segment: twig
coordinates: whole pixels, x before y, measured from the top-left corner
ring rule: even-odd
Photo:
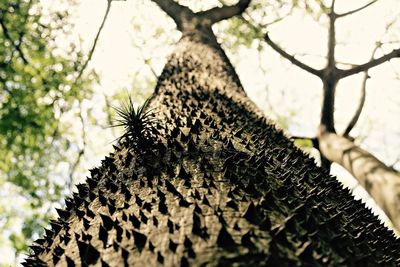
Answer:
[[[102,21],[94,40],[92,47],[85,62],[82,67],[77,76],[75,80],[75,84],[78,82],[82,75],[85,69],[87,68],[88,64],[92,57],[96,47],[100,34],[102,31],[108,16],[113,0],[107,0],[107,5],[106,9],[105,14]]]
[[[335,24],[336,20],[336,14],[334,10],[335,6],[335,0],[332,0],[332,3],[330,8],[330,12],[327,14],[329,19],[328,36],[328,44],[327,61],[327,65],[326,69],[330,72],[334,69],[336,64],[335,59],[335,49],[337,44],[336,41],[336,28]]]
[[[361,88],[361,94],[358,106],[355,112],[355,113],[350,121],[343,134],[344,137],[348,138],[351,131],[357,123],[363,109],[364,103],[365,105],[366,93],[366,86],[368,78],[370,78],[368,72],[369,71],[365,71]]]
[[[356,74],[360,72],[366,71],[383,63],[397,57],[400,57],[400,49],[394,49],[393,51],[388,54],[382,56],[378,58],[371,60],[370,61],[366,63],[361,65],[357,65],[356,67],[346,70],[340,70],[339,73],[339,77],[342,78]]]
[[[354,115],[353,116],[345,130],[343,134],[344,137],[349,138],[349,134],[356,124],[357,123],[363,108],[365,102],[366,96],[366,87],[367,81],[369,77],[368,70],[366,70],[365,72],[364,70],[364,75],[362,84],[361,89],[361,94],[359,103]],[[375,55],[378,50],[378,49],[382,49],[383,42],[377,42],[375,47],[372,52],[370,60],[371,61],[373,60]],[[395,18],[394,20],[390,22],[386,25],[385,31],[384,36],[394,24],[396,20]]]
[[[367,81],[369,77],[368,70],[365,70],[363,80],[361,88],[361,94],[359,103],[354,115],[353,116],[345,130],[343,134],[344,137],[349,137],[349,135],[351,131],[357,123],[358,121],[364,106],[366,97],[366,87]],[[372,53],[371,59],[373,59],[375,54],[377,50],[381,47],[382,43],[378,42]]]
[[[81,123],[82,129],[82,146],[78,153],[77,157],[75,161],[72,165],[70,169],[69,176],[68,186],[71,190],[71,187],[73,183],[73,177],[76,170],[80,162],[82,157],[85,153],[86,141],[86,129],[84,119],[82,115],[82,104],[80,100],[79,105],[79,116]]]
[[[336,1],[334,0],[332,0],[331,4],[330,11],[332,14],[335,14],[335,10],[334,12]]]
[[[281,21],[288,16],[293,12],[293,6],[286,14],[273,20],[269,22],[264,23],[255,25],[243,16],[243,14],[239,15],[238,17],[250,27],[259,34],[260,33],[262,33],[262,30],[260,29],[267,28],[272,25]],[[251,19],[253,18],[249,15],[251,14],[245,14]],[[263,33],[262,35],[264,35]]]
[[[351,15],[360,11],[364,9],[377,2],[379,0],[374,0],[361,7],[344,13],[340,14],[336,14],[337,19],[338,18],[342,18],[346,16]]]
[[[320,70],[315,69],[296,59],[295,57],[289,54],[281,48],[269,38],[268,33],[266,33],[264,37],[264,40],[277,52],[283,57],[290,61],[291,62],[298,67],[304,70],[321,78],[322,76],[322,71]]]

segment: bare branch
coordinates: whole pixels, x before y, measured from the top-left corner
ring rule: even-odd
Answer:
[[[366,86],[368,78],[370,78],[367,70],[366,72],[365,70],[361,89],[361,94],[359,103],[354,115],[353,116],[345,130],[343,134],[344,137],[348,138],[351,131],[357,123],[363,109],[366,97]],[[371,58],[372,61],[376,52],[382,45],[382,43],[378,42],[372,53]]]
[[[327,67],[328,69],[333,70],[335,67],[335,58],[336,38],[336,30],[335,25],[336,19],[336,15],[334,12],[334,1],[332,1],[331,12],[330,10],[329,17],[329,29],[328,42]]]
[[[368,74],[368,71],[365,71],[361,88],[361,94],[358,106],[355,112],[355,113],[350,121],[343,134],[343,136],[347,138],[354,127],[358,121],[359,118],[363,109],[366,97],[366,86],[368,78],[370,78]]]
[[[304,70],[321,78],[322,76],[322,71],[320,70],[315,69],[296,59],[295,57],[289,54],[281,48],[269,38],[268,34],[269,33],[265,34],[264,40],[277,52],[283,57],[290,61],[291,62],[298,67]]]
[[[104,17],[103,18],[102,22],[99,28],[95,38],[91,49],[85,62],[79,72],[77,77],[75,81],[76,84],[79,79],[80,79],[85,69],[87,68],[88,64],[92,57],[96,47],[100,34],[104,26],[108,16],[111,6],[113,0],[107,0],[107,5]]]
[[[68,188],[69,186],[70,190],[73,183],[73,180],[74,174],[81,160],[85,153],[86,141],[86,129],[84,119],[82,113],[82,103],[80,100],[79,105],[79,117],[81,122],[82,132],[82,146],[79,150],[77,157],[74,163],[71,165],[69,175]]]
[[[271,21],[262,25],[263,27],[267,27],[272,25],[281,21],[289,15],[291,14],[292,10],[292,8],[288,13]]]
[[[366,96],[366,89],[367,79],[369,78],[368,71],[367,69],[364,73],[364,75],[361,90],[361,94],[359,103],[354,115],[353,116],[345,130],[343,134],[344,137],[349,138],[349,134],[356,124],[357,123],[362,111],[365,102]],[[380,42],[377,42],[375,47],[372,52],[370,60],[371,61],[373,60],[375,55],[378,50],[382,48],[383,43],[379,41]],[[396,20],[395,18],[394,20],[388,23],[386,27],[385,34],[386,34],[393,25]]]
[[[376,59],[370,60],[370,61],[366,63],[347,70],[340,70],[339,73],[339,78],[343,78],[349,76],[365,71],[369,70],[369,69],[377,66],[385,62],[397,57],[400,57],[400,49],[394,49],[393,51]]]
[[[247,14],[247,18],[248,17],[251,19],[247,19],[242,15],[244,14],[241,14],[237,17],[241,20],[253,30],[258,33],[262,33],[260,34],[264,35],[261,29],[266,28],[272,25],[281,21],[293,12],[293,6],[286,14],[271,21],[266,23],[260,24],[251,22],[250,20],[252,20],[253,20],[250,15],[251,14]]]
[[[205,11],[199,12],[197,14],[202,17],[210,20],[211,24],[230,18],[234,16],[239,15],[248,7],[251,1],[252,0],[240,0],[237,4],[229,6],[225,5],[221,7],[216,7]]]
[[[347,12],[340,14],[336,14],[337,18],[341,18],[346,16],[351,15],[360,11],[364,9],[377,2],[379,0],[374,0],[361,7]]]
[[[336,15],[334,10],[335,8],[335,0],[332,0],[330,8],[330,12],[331,14],[335,14]]]

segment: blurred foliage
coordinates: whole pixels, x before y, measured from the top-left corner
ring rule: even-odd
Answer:
[[[49,12],[42,7],[39,0],[0,1],[0,69],[0,186],[16,192],[23,198],[21,202],[27,203],[28,207],[32,212],[24,222],[20,233],[11,229],[15,219],[22,215],[7,208],[0,215],[0,232],[9,232],[9,239],[13,244],[17,254],[26,250],[27,241],[37,234],[43,221],[50,215],[43,208],[46,202],[59,202],[63,195],[65,181],[51,172],[53,166],[63,158],[62,152],[69,147],[69,141],[62,137],[63,127],[60,127],[60,119],[63,113],[70,110],[76,102],[89,96],[92,81],[95,77],[94,73],[90,73],[78,80],[74,79],[80,70],[83,57],[82,53],[67,38],[71,30],[68,10]],[[10,203],[1,203],[0,205],[10,205]]]
[[[314,147],[312,141],[313,140],[307,139],[301,139],[299,138],[294,140],[294,144],[300,148],[306,149],[310,149]]]

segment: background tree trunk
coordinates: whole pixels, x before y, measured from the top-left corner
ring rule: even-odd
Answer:
[[[332,162],[339,164],[350,172],[374,199],[376,203],[386,214],[393,224],[396,229],[400,231],[400,224],[399,220],[400,216],[400,174],[395,170],[387,166],[371,154],[357,146],[351,141],[349,136],[350,132],[356,124],[363,108],[366,96],[365,88],[368,77],[368,70],[392,59],[400,57],[400,49],[395,49],[390,52],[379,57],[375,58],[375,53],[382,46],[382,42],[377,42],[376,46],[369,61],[363,64],[353,66],[349,69],[342,69],[337,66],[335,51],[337,45],[335,24],[337,20],[352,15],[365,9],[378,1],[374,0],[356,9],[343,13],[337,13],[335,10],[335,0],[332,0],[328,6],[321,2],[321,12],[325,13],[329,21],[328,34],[328,46],[326,58],[327,62],[326,66],[322,69],[316,69],[295,58],[270,39],[269,34],[265,34],[264,39],[275,51],[298,67],[316,76],[322,80],[323,96],[321,115],[321,120],[316,138],[309,138],[320,152],[322,167],[329,170]],[[360,102],[355,114],[346,128],[343,135],[336,135],[334,115],[335,90],[339,80],[363,72],[364,76],[363,86]]]
[[[35,253],[27,260],[26,265],[35,266],[41,264],[70,266],[96,264],[106,266],[136,265],[197,266],[298,266],[378,265],[395,266],[399,263],[400,241],[371,214],[360,201],[355,201],[348,191],[299,150],[271,124],[247,97],[232,66],[212,34],[211,26],[201,22],[198,15],[183,7],[184,16],[174,19],[183,35],[160,77],[148,109],[153,109],[157,121],[151,130],[155,135],[141,135],[134,139],[122,139],[114,154],[104,160],[100,168],[92,170],[86,184],[78,186],[79,191],[67,203],[66,210],[59,211],[60,217],[32,249]]]
[[[377,204],[387,215],[391,220],[394,226],[400,230],[400,174],[395,170],[388,167],[378,159],[368,152],[356,145],[350,140],[334,133],[324,132],[319,136],[319,147],[322,154],[329,160],[339,164],[351,173],[374,199]]]

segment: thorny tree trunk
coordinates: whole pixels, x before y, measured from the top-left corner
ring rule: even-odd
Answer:
[[[335,95],[336,88],[337,84],[337,80],[334,78],[334,74],[332,71],[328,71],[324,76],[323,83],[323,99],[321,107],[321,117],[319,129],[320,133],[325,132],[335,133],[334,117]],[[331,160],[326,157],[321,151],[320,147],[318,146],[320,152],[321,158],[321,166],[328,171],[330,171],[331,164]],[[320,141],[318,138],[318,144]]]
[[[319,148],[324,157],[331,161],[339,164],[351,173],[372,197],[380,208],[383,210],[390,219],[396,229],[400,229],[400,174],[392,168],[388,167],[378,159],[368,152],[356,145],[349,139],[334,133],[324,132],[319,137]]]
[[[212,34],[210,23],[238,14],[246,7],[245,1],[239,1],[239,10],[232,12],[230,8],[215,9],[208,13],[194,14],[187,8],[172,5],[172,1],[158,0],[158,4],[174,18],[183,34],[161,75],[149,108],[155,108],[159,131],[147,148],[136,143],[122,142],[111,157],[107,157],[100,168],[92,170],[86,184],[78,186],[79,191],[67,203],[67,209],[59,211],[60,217],[32,249],[35,253],[27,260],[26,265],[90,265],[115,266],[130,265],[155,266],[159,265],[174,266],[331,266],[346,265],[375,266],[379,265],[392,266],[399,264],[400,242],[358,201],[333,178],[317,166],[269,123],[262,114],[247,97],[233,68]]]

